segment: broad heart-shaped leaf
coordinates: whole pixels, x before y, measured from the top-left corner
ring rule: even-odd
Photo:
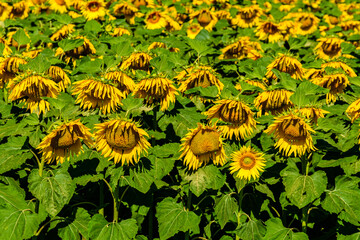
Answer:
[[[148,170],[139,171],[132,169],[130,169],[130,171],[129,176],[125,177],[129,180],[129,185],[135,189],[143,193],[144,193],[148,192],[151,186],[154,181],[154,177],[150,174]]]
[[[241,238],[239,239],[246,240],[262,240],[265,233],[265,227],[262,223],[262,222],[258,220],[254,220],[250,219],[249,221],[243,224],[236,230],[236,235]]]
[[[27,150],[23,150],[21,149],[23,146],[25,142],[27,137],[23,136],[25,137],[9,137],[7,143],[3,144],[0,145],[0,174],[4,173],[10,170],[19,168],[26,160],[32,158],[32,153]]]
[[[358,185],[360,179],[356,177],[338,176],[335,179],[335,189],[330,191],[327,190],[325,198],[321,204],[324,209],[332,213],[340,214],[339,217],[344,220],[353,224],[359,226],[360,218],[360,207],[359,203],[360,195],[360,191]]]
[[[185,181],[190,181],[190,190],[198,197],[207,189],[220,189],[224,184],[226,180],[226,176],[222,174],[218,168],[213,165],[209,165],[207,166],[199,169],[194,173],[190,175],[185,175],[184,178]]]
[[[105,240],[103,239],[110,240],[130,240],[135,238],[138,228],[137,224],[135,219],[131,219],[123,220],[119,223],[115,222],[107,222],[105,218],[99,214],[94,215],[89,223],[89,238],[92,240]]]
[[[14,240],[23,239],[27,239],[34,235],[39,226],[40,222],[42,221],[39,216],[35,213],[33,211],[28,205],[24,199],[24,196],[16,190],[14,186],[7,186],[0,183],[0,229],[1,227],[0,235],[0,239]]]
[[[83,45],[84,41],[83,39],[73,39],[75,40],[68,39],[64,39],[62,40],[58,43],[59,47],[61,47],[65,52],[71,50],[80,46]]]
[[[293,232],[293,230],[289,228],[285,228],[282,223],[282,221],[278,218],[272,218],[265,222],[267,231],[263,239],[270,240],[280,240],[278,239],[285,240],[309,240],[308,236],[304,233],[300,232]]]
[[[223,229],[225,225],[229,220],[233,220],[233,222],[236,218],[236,214],[238,207],[237,201],[229,194],[227,194],[222,196],[220,200],[216,203],[215,208],[215,214],[222,229]]]
[[[28,37],[23,29],[19,29],[13,36],[13,39],[17,42],[19,46],[24,45],[30,43],[30,38]]]
[[[302,107],[308,104],[312,104],[316,102],[319,97],[323,94],[327,93],[329,90],[325,88],[323,88],[309,81],[304,81],[300,83],[300,84],[296,89],[295,93],[290,97],[290,100],[297,106]]]
[[[299,208],[302,208],[319,197],[325,191],[327,183],[327,179],[325,171],[317,171],[311,175],[304,175],[300,174],[298,169],[293,161],[289,160],[288,163],[288,167],[286,168],[280,173],[283,178],[283,183],[285,187],[286,195],[293,204]]]
[[[78,208],[74,220],[70,222],[67,226],[58,230],[59,237],[64,240],[81,240],[83,236],[84,239],[89,239],[88,236],[88,223],[90,222],[91,218],[89,214],[86,210],[82,208]]]
[[[51,216],[56,216],[61,210],[70,200],[74,192],[75,188],[75,184],[67,170],[63,168],[58,169],[53,171],[44,171],[42,177],[40,177],[38,169],[34,169],[29,176],[28,180],[29,184],[29,189],[32,194],[37,198]]]
[[[337,238],[339,240],[360,240],[360,232],[355,233],[350,235],[338,235]]]
[[[101,24],[99,23],[95,20],[90,20],[89,22],[88,20],[84,26],[84,31],[89,33],[93,33],[95,34],[99,32],[100,30],[101,32]]]
[[[169,197],[164,199],[164,200],[157,204],[156,211],[156,216],[158,220],[159,226],[159,230],[160,240],[164,239],[168,239],[170,238],[180,231],[185,232],[189,230],[194,233],[198,233],[199,231],[200,216],[196,215],[193,211],[187,211],[181,203],[177,203],[175,199]]]
[[[49,69],[51,65],[50,61],[48,57],[43,55],[44,54],[39,54],[38,56],[33,59],[29,60],[29,61],[27,64],[23,65],[20,66],[20,69],[24,70],[28,70],[37,72],[37,73],[41,74],[45,72]]]

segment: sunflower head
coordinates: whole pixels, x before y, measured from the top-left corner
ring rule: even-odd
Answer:
[[[335,58],[341,56],[341,44],[343,41],[344,40],[334,37],[332,38],[321,38],[316,41],[320,41],[319,42],[315,48],[315,52],[318,58],[325,59],[325,60],[328,59]]]
[[[266,40],[271,43],[277,42],[283,39],[283,36],[281,30],[280,25],[276,23],[271,19],[266,20],[268,21],[263,21],[259,23],[255,31],[256,33],[255,35],[261,40]]]
[[[52,35],[50,39],[53,41],[58,41],[68,37],[69,35],[70,34],[74,32],[76,30],[74,29],[75,25],[73,24],[68,24],[63,26],[60,29]]]
[[[262,12],[261,8],[257,5],[253,5],[251,6],[238,8],[238,12],[236,16],[232,21],[232,25],[236,25],[242,28],[250,28],[256,25],[259,21],[259,17],[261,16]]]
[[[305,121],[303,118],[291,113],[286,115],[275,117],[275,121],[265,131],[265,133],[271,134],[273,133],[276,140],[275,147],[279,149],[285,156],[290,156],[292,155],[297,156],[301,156],[308,152],[316,150],[313,144],[313,141],[311,136],[311,132],[315,132]]]
[[[71,84],[71,80],[70,79],[67,75],[65,71],[61,68],[57,66],[52,66],[48,69],[47,73],[53,81],[57,83],[60,91],[65,91],[66,88]]]
[[[96,143],[96,149],[102,153],[105,157],[109,157],[109,160],[114,159],[114,164],[121,162],[121,165],[128,165],[136,163],[139,161],[141,154],[146,153],[148,148],[150,147],[150,143],[145,139],[149,136],[145,131],[138,127],[137,123],[127,120],[119,120],[115,119],[102,123],[96,125],[97,132],[95,133]]]
[[[263,173],[265,164],[264,154],[257,151],[249,146],[243,146],[240,150],[233,153],[232,158],[230,165],[230,175],[235,173],[235,177],[246,180],[251,180],[252,177],[255,180],[259,178],[261,171]]]
[[[221,50],[223,54],[219,56],[219,59],[237,59],[250,58],[254,60],[258,59],[252,57],[256,56],[260,56],[261,57],[260,51],[262,51],[261,46],[259,43],[250,41],[250,38],[246,36],[247,37],[241,37],[238,41],[234,43],[229,45],[223,49]]]
[[[104,77],[106,79],[112,80],[112,82],[126,97],[131,91],[132,93],[135,89],[136,85],[132,78],[130,77],[125,73],[121,71],[110,71],[105,74]]]
[[[52,163],[55,159],[57,163],[62,163],[72,155],[74,154],[77,155],[83,151],[81,140],[89,147],[91,147],[93,143],[92,139],[91,139],[93,135],[90,133],[89,129],[82,124],[79,119],[74,121],[63,124],[55,129],[49,134],[44,138],[37,148],[40,149],[40,153],[42,153],[42,158],[48,163]]]
[[[85,2],[85,3],[82,7],[81,11],[85,18],[88,20],[103,18],[106,14],[105,4],[103,0],[90,0],[92,1]]]
[[[298,18],[297,16],[296,22],[298,22],[299,23],[297,31],[297,34],[302,35],[306,35],[314,33],[317,29],[320,21],[314,14],[310,13],[299,13]]]
[[[122,63],[120,68],[123,70],[125,70],[130,69],[134,71],[137,70],[141,70],[145,71],[150,72],[150,61],[152,58],[149,54],[141,52],[134,52],[136,53],[132,53],[129,58],[128,58]]]
[[[180,158],[184,158],[184,164],[191,170],[195,170],[202,166],[207,164],[211,159],[217,165],[222,165],[226,162],[225,156],[225,152],[223,146],[222,140],[216,126],[205,126],[199,123],[197,129],[191,129],[189,133],[182,140],[182,147],[180,151],[182,151]]]
[[[293,92],[283,89],[277,89],[275,90],[265,91],[259,94],[259,95],[254,101],[254,105],[259,109],[258,116],[261,116],[264,110],[265,114],[272,113],[270,114],[276,115],[280,114],[285,111],[294,106],[292,102],[290,101],[290,97],[293,93]]]
[[[299,113],[304,116],[308,119],[309,119],[311,124],[317,124],[317,122],[319,118],[323,118],[325,117],[324,114],[330,113],[327,111],[319,108],[313,107],[303,107],[305,108],[301,108],[297,111],[301,112]]]
[[[67,12],[67,8],[66,1],[64,0],[49,0],[49,5],[50,3],[49,9],[54,11],[57,12],[61,13],[65,13]]]
[[[30,3],[27,1],[19,1],[21,2],[14,3],[12,7],[11,11],[9,15],[10,19],[21,18],[19,19],[24,19],[28,17],[30,9],[29,8]]]
[[[187,29],[187,36],[191,39],[195,39],[195,38],[200,31],[201,31],[202,27],[201,28],[200,24],[196,23],[193,23],[189,25]]]
[[[352,123],[357,119],[360,117],[360,99],[357,99],[357,100],[350,104],[348,108],[346,109],[346,113],[351,120]]]
[[[304,72],[302,66],[302,65],[296,58],[282,54],[279,54],[281,55],[272,62],[272,63],[267,66],[267,70],[266,77],[268,79],[277,79],[276,75],[275,74],[272,70],[272,69],[276,69],[282,72],[290,74],[292,77],[299,80],[303,78]]]
[[[166,27],[167,23],[165,16],[164,16],[165,14],[159,11],[153,11],[148,14],[145,19],[146,27],[148,29],[157,29],[161,28]]]
[[[335,103],[337,94],[342,93],[343,93],[344,90],[350,83],[347,77],[344,73],[332,73],[334,74],[330,74],[324,75],[325,76],[319,78],[315,78],[311,80],[313,83],[325,88],[329,88],[330,92],[326,94],[326,100],[327,104],[331,103],[331,102]]]
[[[190,18],[193,19],[197,18],[197,21],[200,25],[202,27],[209,31],[211,31],[213,27],[214,27],[218,20],[215,14],[208,9],[202,9],[190,14]]]

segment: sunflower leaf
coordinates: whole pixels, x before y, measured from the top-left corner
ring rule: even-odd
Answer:
[[[38,169],[34,169],[29,176],[28,180],[29,184],[29,189],[32,194],[36,197],[45,208],[48,213],[52,216],[56,216],[60,212],[64,205],[68,203],[74,193],[75,188],[75,184],[67,170],[63,168],[61,168],[50,172],[44,171],[42,178],[41,176],[40,178]]]
[[[91,219],[89,214],[86,210],[82,208],[78,208],[76,212],[75,219],[71,220],[71,222],[69,222],[67,226],[58,229],[58,233],[60,238],[66,240],[68,239],[71,240],[75,240],[88,239],[88,223],[89,223]]]
[[[193,212],[185,209],[181,203],[177,203],[175,199],[168,197],[164,199],[164,200],[157,204],[156,211],[156,216],[158,220],[159,224],[159,230],[160,240],[166,239],[170,238],[180,231],[183,232],[190,231],[194,233],[198,233],[199,229],[200,217]]]
[[[300,174],[298,169],[293,161],[289,160],[288,163],[288,167],[283,170],[280,174],[283,178],[283,183],[285,187],[286,195],[293,204],[299,208],[302,208],[313,201],[321,195],[325,191],[327,183],[327,179],[325,171],[317,171],[311,175],[304,175]]]
[[[101,24],[94,20],[90,20],[89,22],[88,20],[84,26],[84,31],[88,33],[94,35],[92,34],[96,34],[101,31]]]
[[[309,104],[313,104],[317,102],[317,101],[321,96],[321,95],[326,93],[330,91],[329,90],[321,87],[308,81],[303,81],[296,89],[294,94],[290,97],[290,100],[296,105],[300,107],[303,107]]]
[[[30,38],[28,37],[23,29],[18,29],[20,30],[17,30],[15,34],[14,33],[13,38],[18,44],[20,46],[30,43]]]
[[[236,231],[236,235],[240,237],[240,239],[247,240],[252,240],[256,239],[258,240],[263,239],[263,237],[265,233],[265,227],[262,223],[262,222],[258,220],[253,220],[251,219],[247,222],[242,224]]]
[[[82,44],[83,46],[84,40],[82,39],[62,39],[58,44],[61,49],[66,52],[67,51],[68,51],[81,46]]]
[[[300,232],[293,232],[293,230],[289,228],[285,228],[282,223],[282,221],[278,218],[272,218],[265,222],[267,231],[263,239],[270,240],[286,239],[289,240],[309,240],[308,236],[304,233]]]
[[[230,221],[236,222],[236,218],[235,218],[238,207],[238,205],[236,201],[230,194],[226,194],[221,197],[219,201],[215,204],[215,214],[221,227],[222,230],[226,224]]]

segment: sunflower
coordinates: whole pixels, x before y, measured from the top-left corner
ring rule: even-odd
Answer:
[[[313,33],[318,29],[318,25],[320,21],[313,13],[296,13],[296,17],[295,22],[300,23],[296,26],[298,26],[296,33],[300,35],[308,35]]]
[[[322,87],[327,88],[331,91],[330,92],[326,94],[326,103],[328,104],[332,102],[335,103],[337,94],[342,93],[343,93],[344,90],[350,83],[346,75],[342,73],[335,73],[333,74],[329,74],[322,77],[311,79],[313,83]]]
[[[339,24],[340,21],[338,17],[326,14],[323,17],[323,18],[327,24],[328,24],[330,29],[335,27],[338,23]]]
[[[246,180],[251,180],[252,177],[255,180],[260,177],[260,172],[263,172],[265,164],[264,154],[257,151],[249,146],[243,146],[237,151],[232,154],[232,159],[230,165],[230,174],[236,173],[235,177]]]
[[[267,90],[267,86],[265,82],[256,80],[247,80],[249,79],[243,81],[253,86],[255,86],[265,91]],[[244,95],[251,95],[255,93],[257,91],[242,91],[242,88],[240,83],[238,83],[235,85],[235,89],[236,89]]]
[[[67,8],[66,1],[64,0],[50,0],[48,1],[50,5],[49,9],[54,11],[57,12],[61,13],[65,13],[67,12]]]
[[[325,59],[325,60],[328,59],[335,58],[341,56],[342,51],[341,48],[341,43],[345,41],[344,40],[334,37],[330,38],[321,38],[316,41],[320,41],[319,42],[315,48],[315,52],[318,58]]]
[[[126,97],[129,93],[134,91],[136,87],[136,85],[132,79],[132,78],[128,76],[128,75],[121,71],[112,71],[105,74],[104,77],[105,78],[114,81],[112,82],[125,96]]]
[[[41,54],[42,50],[43,49],[33,49],[35,50],[25,51],[27,52],[22,52],[21,55],[26,58],[31,58],[33,59],[39,55],[40,52]]]
[[[265,21],[261,21],[258,25],[255,31],[257,33],[255,34],[259,39],[260,40],[266,40],[271,43],[277,42],[283,40],[283,36],[281,30],[280,25],[272,21],[274,20],[271,19],[269,19]]]
[[[140,9],[140,6],[144,6],[148,8],[154,8],[155,6],[155,4],[153,0],[131,0],[131,2],[136,8]]]
[[[232,25],[236,25],[242,28],[250,28],[257,25],[259,23],[260,15],[261,17],[263,11],[262,10],[258,5],[251,5],[253,6],[241,7],[235,7],[238,11],[236,16],[231,21]]]
[[[61,27],[61,28],[52,35],[50,39],[53,41],[59,41],[68,37],[69,35],[70,34],[74,32],[76,30],[74,29],[75,25],[73,24],[68,24]]]
[[[284,42],[285,41],[288,41],[290,37],[296,37],[296,28],[297,24],[294,21],[290,20],[284,20],[279,23],[279,28],[283,37]]]
[[[8,57],[4,58],[0,57],[0,88],[3,88],[5,84],[11,80],[11,79],[15,78],[16,74],[20,72],[19,67],[21,65],[23,65],[27,63],[28,62],[24,59],[19,57]]]
[[[31,113],[35,113],[39,115],[49,110],[50,104],[45,100],[41,97],[47,97],[56,98],[59,93],[59,88],[55,82],[36,74],[24,73],[10,80],[8,86],[10,92],[9,96],[9,100],[13,101],[17,101],[24,102],[27,108]]]
[[[281,72],[287,73],[291,75],[291,77],[292,77],[298,80],[302,79],[304,75],[304,71],[303,70],[302,65],[296,58],[282,54],[278,54],[281,55],[272,62],[272,63],[267,66],[266,78],[268,79],[272,79],[276,80],[278,78],[272,70],[275,69],[279,70]]]
[[[126,2],[122,2],[124,3],[118,3],[118,4],[114,6],[113,11],[114,15],[118,17],[124,15],[126,20],[129,24],[135,24],[135,17],[138,16],[139,16],[137,8]]]
[[[128,58],[122,63],[120,68],[123,70],[131,69],[132,70],[143,70],[149,72],[150,70],[150,61],[152,58],[149,54],[141,52],[134,52],[136,53],[132,53],[129,58]]]
[[[356,77],[357,75],[353,69],[345,63],[339,60],[335,60],[337,61],[330,61],[322,64],[321,67],[324,71],[326,67],[330,67],[336,69],[341,69],[350,77]]]
[[[219,19],[217,20],[221,20],[223,19],[229,21],[227,22],[231,22],[232,19],[231,14],[229,11],[230,10],[224,9],[226,10],[219,10],[215,12],[216,16]]]
[[[238,41],[225,47],[224,49],[221,49],[222,54],[219,57],[219,59],[238,59],[249,58],[255,60],[261,57],[261,54],[258,52],[262,52],[262,49],[260,44],[256,42],[252,42],[248,36],[243,36],[245,37],[240,37]]]
[[[208,9],[201,9],[190,14],[189,17],[192,19],[197,19],[197,21],[200,25],[202,27],[209,31],[211,31],[217,22],[218,20],[215,14]]]
[[[303,118],[291,113],[286,115],[275,117],[275,121],[264,132],[269,134],[273,133],[276,140],[275,147],[279,149],[284,155],[290,157],[293,153],[295,157],[304,155],[306,152],[315,151],[316,149],[313,144],[311,133],[315,132],[311,127],[311,126],[307,124]]]
[[[153,11],[149,13],[148,13],[146,17],[145,18],[145,27],[148,29],[158,29],[166,27],[167,23],[167,21],[165,17],[165,13],[163,13],[159,11]]]
[[[180,151],[182,152],[180,159],[184,157],[184,163],[188,168],[190,170],[195,170],[204,165],[205,165],[212,159],[213,163],[217,165],[224,165],[226,161],[225,151],[223,147],[223,143],[219,133],[216,126],[206,126],[198,123],[198,127],[194,129],[190,129],[190,132],[181,140],[182,142]]]
[[[191,70],[186,73],[181,73],[177,76],[174,78],[181,79],[182,79],[180,87],[178,89],[181,93],[185,93],[186,90],[196,87],[201,87],[216,86],[219,92],[220,93],[223,89],[224,86],[222,82],[216,77],[216,73],[215,70],[208,66],[201,66],[197,68],[191,68]],[[185,78],[185,80],[183,79],[181,78]],[[180,77],[183,76],[185,77]]]
[[[159,42],[153,42],[149,45],[148,50],[149,51],[153,49],[162,48],[166,49],[166,47],[165,43]]]
[[[12,6],[11,11],[9,15],[9,18],[12,19],[17,18],[24,19],[28,17],[29,13],[29,2],[27,1],[19,1],[21,2],[14,3]]]
[[[200,32],[203,28],[199,25],[201,24],[195,23],[191,23],[188,27],[186,33],[187,31],[187,36],[191,39],[195,39],[195,38]]]
[[[175,95],[177,95],[176,89],[173,84],[169,79],[157,77],[155,78],[149,78],[141,80],[140,83],[138,83],[134,92],[134,96],[138,98],[144,98],[147,105],[151,105],[157,103],[159,103],[161,107],[159,110],[164,111],[168,109],[170,104],[175,102]]]
[[[11,11],[12,11],[12,7],[10,6],[5,2],[0,2],[0,21],[4,21],[9,18]]]
[[[360,117],[360,98],[358,99],[349,105],[350,106],[346,109],[346,113],[351,120],[352,123],[357,119]]]
[[[114,37],[119,37],[123,35],[125,35],[125,34],[130,36],[131,34],[129,30],[124,28],[118,27],[119,28],[114,28],[114,30],[112,34],[110,35]]]
[[[42,157],[46,162],[50,164],[55,160],[58,163],[62,163],[71,156],[75,154],[76,155],[83,151],[81,140],[89,147],[91,147],[93,143],[91,139],[92,135],[87,127],[82,124],[78,118],[77,120],[68,122],[61,125],[55,129],[50,132],[42,141],[36,149],[40,149],[40,153],[42,153]]]
[[[106,13],[105,4],[103,0],[91,0],[87,2],[85,2],[82,6],[81,12],[84,17],[88,20],[97,19],[102,19],[105,17]]]
[[[230,139],[234,136],[236,140],[244,139],[248,137],[253,131],[256,127],[256,122],[253,117],[253,113],[248,106],[241,101],[231,100],[218,100],[209,110],[204,113],[208,119],[216,118],[229,124],[220,126],[219,127],[220,131],[223,133],[224,137]]]
[[[65,71],[61,68],[57,66],[51,66],[47,71],[47,73],[53,81],[57,83],[59,88],[59,91],[65,91],[65,87],[66,89],[71,83],[70,79],[67,75]]]
[[[174,31],[178,31],[181,30],[182,26],[176,21],[171,17],[165,14],[164,16],[167,22],[166,26],[165,27],[166,30],[170,32]]]
[[[342,28],[343,31],[355,30],[353,31],[358,32],[360,31],[360,21],[356,20],[349,20],[347,21],[342,22],[338,25]]]
[[[325,117],[324,114],[330,113],[327,111],[319,108],[311,107],[303,107],[305,108],[300,108],[298,111],[304,116],[308,119],[309,119],[311,124],[317,124],[317,120],[320,118],[324,118]]]
[[[270,113],[274,115],[277,115],[285,111],[294,106],[294,104],[290,101],[290,97],[293,93],[293,92],[283,89],[277,89],[275,90],[265,91],[260,94],[259,95],[254,101],[254,105],[259,109],[259,111],[256,115],[260,116],[264,113],[261,112],[264,111],[266,116],[269,112]]]
[[[115,120],[117,119],[94,125],[97,130],[95,134],[96,142],[96,147],[97,151],[101,151],[101,154],[105,157],[109,157],[109,160],[114,159],[114,164],[121,162],[121,165],[128,165],[137,163],[140,159],[141,154],[146,153],[148,148],[150,147],[150,143],[144,138],[149,136],[143,129],[139,128],[138,124],[128,120]]]

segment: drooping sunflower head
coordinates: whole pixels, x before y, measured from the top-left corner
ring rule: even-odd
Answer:
[[[47,71],[47,73],[53,81],[57,83],[59,88],[59,91],[65,91],[66,88],[71,84],[71,80],[70,79],[67,75],[65,71],[61,68],[57,66],[51,66]]]
[[[279,54],[281,55],[272,62],[272,63],[267,66],[267,70],[266,77],[268,79],[274,79],[276,80],[277,78],[275,74],[272,70],[272,69],[276,69],[282,72],[290,74],[292,77],[299,80],[303,78],[304,74],[303,70],[302,65],[296,58],[282,54]]]
[[[296,19],[296,22],[298,22],[297,34],[302,35],[306,35],[314,33],[317,29],[320,21],[313,13],[298,13],[298,15]]]
[[[342,22],[339,24],[340,26],[343,30],[343,31],[354,30],[355,32],[359,32],[360,30],[360,21],[356,20],[350,20]]]
[[[0,21],[4,21],[9,18],[12,8],[5,2],[0,2]]]
[[[316,149],[313,144],[311,133],[315,131],[307,124],[303,118],[292,113],[286,115],[275,117],[275,121],[265,131],[265,133],[274,134],[274,138],[276,139],[275,148],[279,148],[280,152],[281,152],[286,156],[303,156],[306,152],[315,151]]]
[[[222,140],[216,126],[205,126],[201,124],[198,124],[198,127],[190,130],[182,140],[181,149],[182,155],[181,153],[180,159],[183,158],[184,163],[188,168],[190,170],[195,170],[202,166],[207,164],[211,159],[215,165],[223,165],[226,161],[225,151],[224,150]]]
[[[234,137],[237,140],[244,139],[252,133],[256,127],[256,122],[253,117],[254,114],[246,104],[241,101],[233,100],[218,100],[209,110],[204,113],[209,119],[218,118],[218,119],[228,124],[219,126],[220,131],[223,133],[224,137],[230,139]]]
[[[130,36],[131,34],[129,30],[124,28],[118,27],[119,28],[114,28],[114,30],[112,34],[110,34],[114,37],[119,37],[123,35],[125,35],[125,34]]]
[[[233,153],[232,158],[230,165],[230,175],[235,173],[234,177],[246,180],[251,180],[252,177],[255,180],[260,177],[260,173],[264,171],[265,161],[263,153],[257,151],[249,146],[243,146],[240,150]]]
[[[331,28],[335,27],[339,22],[339,18],[335,16],[326,14],[326,15],[323,16],[323,18],[325,21],[329,26]]]
[[[94,125],[97,130],[95,134],[96,142],[96,149],[101,152],[104,157],[108,157],[109,160],[114,159],[114,163],[121,163],[121,165],[132,165],[140,161],[140,157],[142,154],[147,152],[147,150],[150,146],[150,144],[145,137],[149,137],[147,133],[133,122],[128,120],[110,120],[106,122]]]
[[[27,63],[28,62],[24,59],[19,57],[8,57],[4,58],[0,57],[0,88],[3,88],[5,84],[11,80],[11,79],[15,78],[17,72],[18,74],[19,72],[19,66]]]
[[[91,0],[82,5],[81,14],[82,12],[83,16],[88,20],[97,19],[103,19],[106,14],[105,4],[103,0]]]
[[[258,5],[251,5],[253,6],[238,7],[237,10],[238,10],[237,14],[233,20],[231,21],[233,25],[236,25],[242,28],[250,28],[258,24],[263,11],[262,10]]]
[[[260,93],[258,97],[254,100],[254,105],[259,109],[258,116],[261,116],[265,111],[265,115],[269,113],[274,114],[272,115],[277,115],[285,111],[286,111],[295,105],[291,102],[290,97],[293,93],[293,92],[283,89],[277,89],[275,90],[271,90]]]
[[[357,75],[353,69],[345,63],[339,60],[334,60],[336,61],[330,61],[322,64],[321,67],[324,71],[326,67],[328,67],[336,69],[341,69],[350,77],[356,77]]]
[[[357,99],[357,100],[350,104],[348,108],[346,109],[346,113],[351,120],[352,123],[357,119],[360,117],[360,99]]]
[[[133,95],[138,98],[144,98],[146,104],[151,105],[156,104],[156,103],[160,104],[160,111],[164,111],[169,108],[170,103],[175,103],[175,95],[178,94],[171,80],[165,78],[157,77],[155,78],[149,78],[141,80],[137,85]]]
[[[257,42],[252,42],[249,37],[245,36],[246,37],[241,37],[238,41],[234,43],[229,45],[223,49],[222,48],[222,53],[219,57],[219,59],[238,59],[249,58],[255,60],[261,57],[260,51],[261,52],[262,50],[261,45]]]
[[[211,31],[213,27],[214,27],[218,20],[215,14],[208,9],[202,9],[190,14],[190,18],[193,19],[197,18],[197,21],[200,25],[202,27],[209,31]]]
[[[50,39],[53,41],[58,41],[68,37],[69,35],[70,34],[74,32],[76,30],[74,29],[75,25],[73,24],[68,24],[61,27],[61,28],[52,35]]]
[[[28,1],[19,1],[21,2],[14,3],[12,6],[11,11],[9,15],[9,18],[12,19],[18,18],[23,19],[27,18],[29,14],[30,8],[29,10],[29,5],[30,5]]]
[[[135,24],[135,18],[138,11],[138,9],[134,6],[133,5],[126,2],[122,2],[124,3],[118,3],[118,4],[114,6],[113,11],[114,15],[119,17],[123,15],[125,16],[126,21],[130,24]]]
[[[150,61],[152,58],[149,54],[142,52],[134,52],[136,53],[132,53],[129,58],[128,58],[122,63],[120,68],[123,70],[131,69],[132,70],[141,70],[145,71],[150,72],[150,66],[151,68]]]
[[[144,6],[150,8],[156,7],[155,6],[155,4],[153,0],[131,0],[131,2],[136,8],[140,9],[140,6]]]
[[[91,109],[100,108],[101,112],[105,114],[115,111],[120,104],[121,106],[121,101],[126,95],[114,86],[108,83],[106,83],[100,80],[94,79],[88,79],[84,80],[78,81],[73,84],[74,88],[72,92],[73,95],[78,95],[75,103],[80,103],[80,107],[86,110]]]
[[[44,138],[37,148],[40,149],[40,153],[42,153],[42,157],[48,164],[54,161],[62,163],[73,155],[77,155],[83,151],[81,140],[89,147],[93,146],[92,136],[94,136],[90,133],[89,129],[80,122],[80,119],[73,121],[63,124],[55,129],[49,134]]]
[[[266,40],[271,43],[277,42],[282,40],[283,38],[282,31],[281,33],[280,25],[276,23],[271,19],[269,19],[265,21],[261,21],[258,25],[255,31],[256,33],[255,35],[261,40]]]
[[[279,28],[283,37],[284,42],[285,41],[289,40],[290,37],[296,37],[296,33],[297,23],[292,20],[284,20],[279,23]]]
[[[167,21],[165,17],[165,13],[163,13],[159,11],[153,11],[148,14],[147,15],[145,19],[146,28],[149,29],[157,29],[166,27],[167,23]]]
[[[17,101],[24,102],[27,108],[31,113],[35,113],[39,115],[46,112],[50,108],[50,104],[45,100],[41,97],[47,97],[56,98],[59,93],[59,88],[55,82],[42,76],[36,74],[28,73],[24,73],[10,80],[8,86],[10,92],[9,96],[9,100],[13,101]]]
[[[135,89],[136,85],[132,78],[122,71],[110,71],[105,74],[104,77],[106,79],[112,80],[112,82],[126,97],[131,91],[132,93]]]
[[[48,1],[50,5],[49,9],[54,11],[57,12],[61,13],[65,13],[67,12],[67,8],[66,1],[64,0],[50,0]]]
[[[166,50],[166,44],[162,42],[153,42],[149,45],[148,50],[149,51],[153,49],[161,48],[165,48]]]
[[[187,29],[187,36],[191,39],[195,39],[195,38],[200,32],[202,28],[199,23],[193,23],[189,25]]]
[[[308,119],[309,119],[311,124],[317,124],[317,122],[319,118],[324,118],[325,116],[323,115],[329,113],[329,112],[320,108],[312,107],[304,107],[294,111],[299,111],[301,115],[302,115]]]
[[[341,56],[341,52],[342,52],[341,48],[341,44],[344,40],[334,37],[330,38],[321,38],[316,41],[320,41],[319,42],[315,48],[315,52],[318,58],[325,59],[325,60],[328,59],[335,58]]]
[[[336,102],[336,98],[339,93],[343,93],[344,90],[350,83],[347,77],[344,73],[332,73],[334,74],[330,74],[324,75],[325,76],[319,78],[315,78],[311,80],[313,83],[325,88],[329,88],[330,92],[326,94],[326,100],[327,104],[330,104],[331,102],[335,103]]]

